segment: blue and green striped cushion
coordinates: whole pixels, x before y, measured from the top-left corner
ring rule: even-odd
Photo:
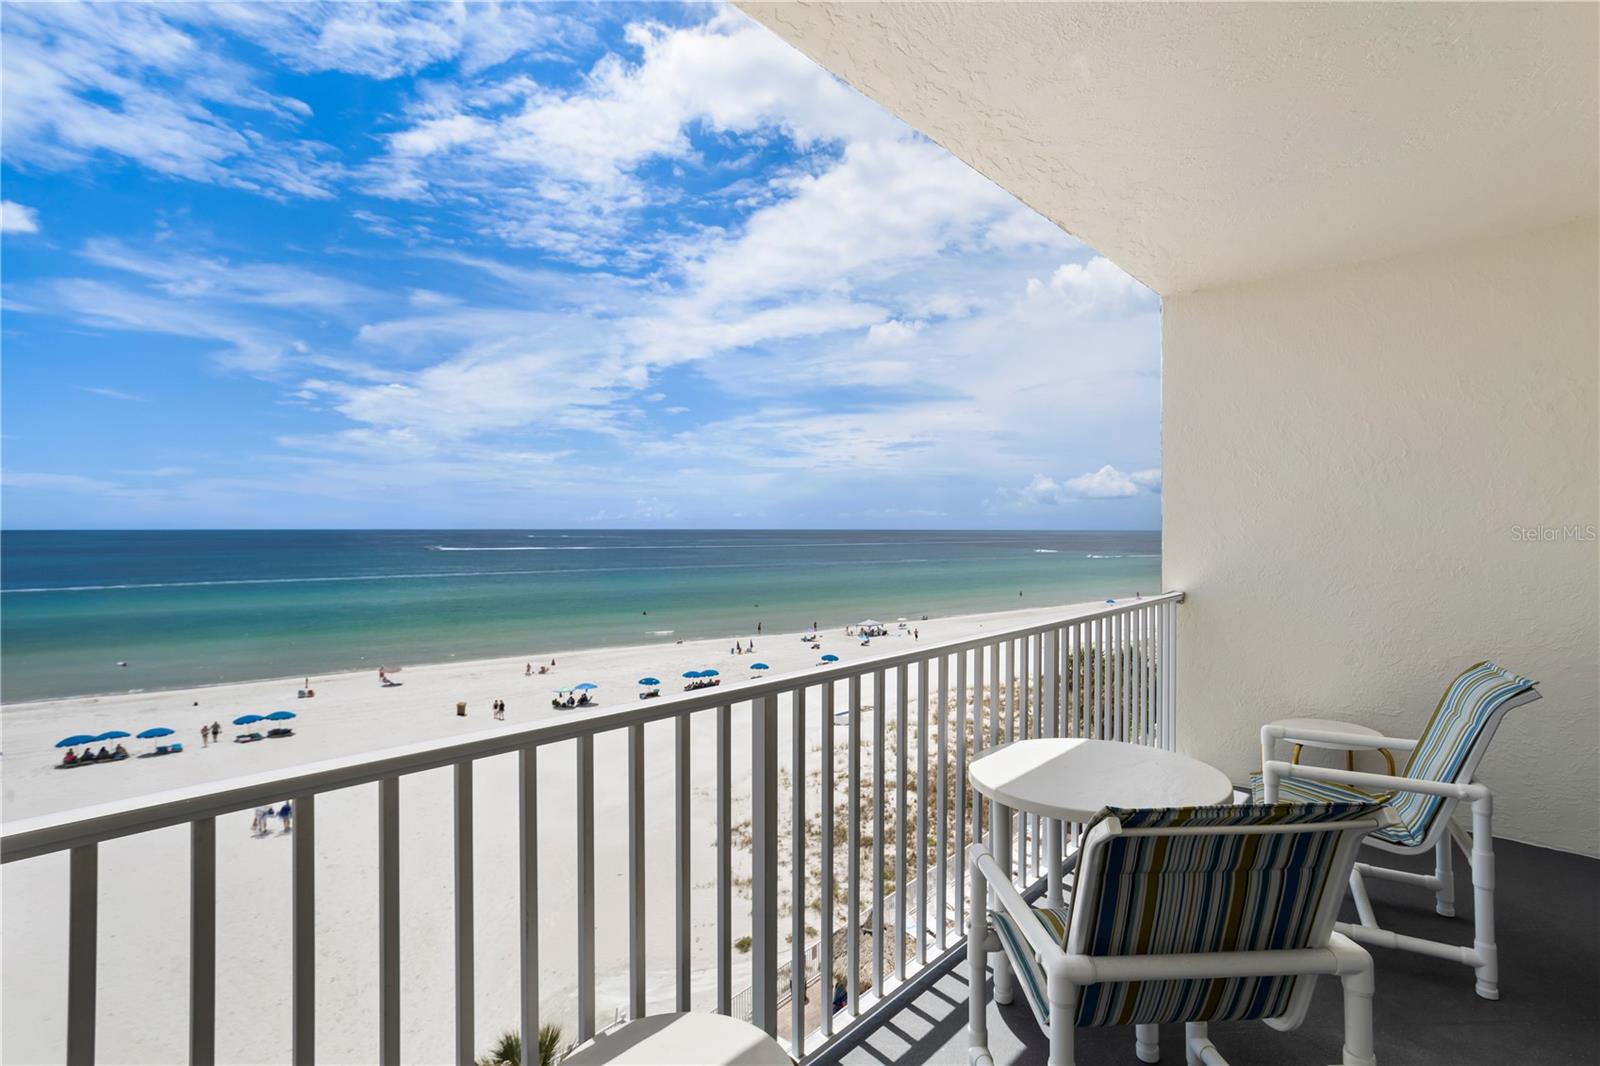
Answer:
[[[1279,801],[1297,803],[1383,803],[1393,796],[1392,792],[1370,792],[1345,784],[1294,778],[1284,778],[1280,780]],[[1373,831],[1373,836],[1403,844],[1414,842],[1409,827],[1397,824]],[[1265,803],[1264,774],[1255,771],[1250,778],[1252,800],[1256,803]]]
[[[1455,781],[1488,726],[1509,701],[1529,691],[1538,683],[1486,661],[1471,666],[1456,678],[1445,691],[1400,776],[1440,782]],[[1399,818],[1407,841],[1414,843],[1424,839],[1444,802],[1444,797],[1401,791],[1389,803]]]
[[[1078,884],[1072,906],[1095,908],[1081,951],[1093,955],[1130,955],[1290,949],[1307,946],[1337,848],[1338,832],[1116,836],[1106,842],[1102,872],[1094,885]],[[1091,984],[1079,992],[1077,1026],[1247,1019],[1276,1016],[1286,1011],[1296,977],[1264,977]],[[1366,803],[1249,805],[1141,810],[1107,810],[1127,828],[1261,825],[1354,820],[1373,816],[1380,805]],[[1010,916],[997,912],[994,917],[1003,947],[1014,964],[1024,991],[1041,1020],[1049,1021],[1044,974]],[[1035,913],[1058,942],[1066,944],[1068,912],[1036,909]]]

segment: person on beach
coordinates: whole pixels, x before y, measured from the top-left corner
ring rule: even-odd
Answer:
[[[208,726],[202,725],[201,732],[203,747],[208,747],[210,743],[210,729]]]
[[[920,633],[919,629],[913,629],[914,636],[914,640],[920,640]]]
[[[292,828],[292,809],[291,802],[286,800],[278,810],[277,815],[283,825],[282,833],[289,833]]]
[[[758,620],[757,631],[759,634],[762,630],[762,623]]]
[[[214,721],[211,727],[212,742],[215,743],[219,740],[221,729],[220,722]]]
[[[505,705],[503,700],[495,700],[493,706],[494,718],[500,720],[504,720]]]
[[[531,662],[525,663],[525,677],[532,676],[532,669]]]

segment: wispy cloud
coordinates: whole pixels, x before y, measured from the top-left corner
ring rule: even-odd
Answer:
[[[0,201],[0,233],[37,233],[39,229],[37,212],[33,208],[8,200]]]
[[[81,386],[74,386],[80,391],[111,399],[132,402],[146,402],[146,397],[127,392],[113,388],[98,386]]]

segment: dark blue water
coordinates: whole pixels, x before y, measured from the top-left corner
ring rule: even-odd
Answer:
[[[419,663],[740,634],[761,623],[771,633],[877,617],[912,617],[1084,601],[1159,588],[1160,537],[1156,532],[496,531],[264,531],[9,532],[0,537],[0,700],[11,702],[93,693],[175,687],[361,668],[375,662]]]

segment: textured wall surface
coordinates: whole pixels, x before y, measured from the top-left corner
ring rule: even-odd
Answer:
[[[1600,125],[1600,4],[771,3],[739,0],[737,5],[801,50],[1163,295],[1412,251],[1495,233],[1515,233],[1592,211],[1600,168],[1596,138]]]
[[[1496,791],[1496,834],[1600,855],[1600,543],[1563,530],[1600,524],[1596,373],[1600,357],[1596,223],[1592,217],[1569,225],[1415,256],[1167,298],[1164,310],[1164,580],[1189,594],[1180,615],[1180,744],[1238,778],[1259,764],[1257,731],[1262,722],[1289,715],[1323,714],[1365,722],[1393,735],[1417,736],[1449,677],[1486,657],[1540,680],[1543,699],[1511,713],[1484,762],[1482,776]],[[1554,530],[1553,539],[1518,539],[1517,528]]]

